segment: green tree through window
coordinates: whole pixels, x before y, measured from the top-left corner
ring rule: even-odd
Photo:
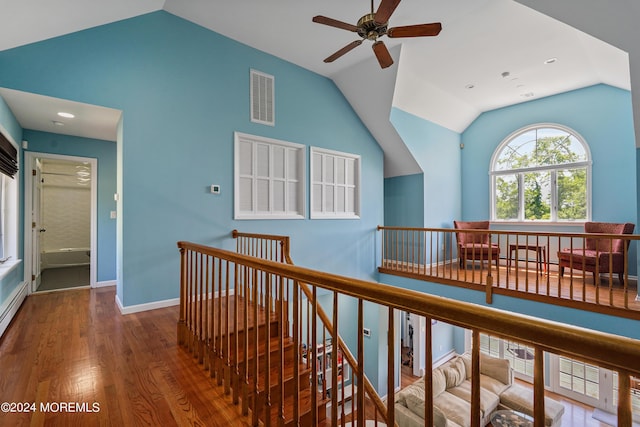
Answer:
[[[502,143],[494,155],[492,170],[494,210],[493,220],[553,221],[588,220],[588,184],[589,158],[587,146],[574,132],[561,127],[549,126],[527,128],[515,134]]]

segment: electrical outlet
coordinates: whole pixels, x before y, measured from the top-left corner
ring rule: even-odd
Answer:
[[[363,328],[363,336],[368,337],[372,336],[371,335],[371,330],[368,328]]]
[[[210,186],[210,192],[213,194],[220,194],[221,188],[220,190],[220,185],[215,185],[215,184]]]

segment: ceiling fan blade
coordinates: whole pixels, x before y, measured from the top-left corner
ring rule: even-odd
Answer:
[[[334,61],[350,51],[361,44],[362,44],[363,40],[357,40],[347,45],[325,59],[324,60],[325,63],[329,63]]]
[[[393,60],[388,50],[385,45],[382,41],[376,41],[372,46],[374,52],[377,58],[381,68],[386,68],[392,65],[394,61]]]
[[[322,24],[342,29],[354,32],[358,32],[358,27],[354,25],[323,16],[318,15],[313,17],[312,20],[313,22]]]
[[[387,30],[387,36],[391,38],[398,37],[414,37],[433,36],[437,36],[440,32],[442,28],[441,23],[433,23],[429,24],[424,24],[405,26],[391,28]]]
[[[374,22],[379,25],[382,25],[387,23],[390,17],[399,4],[401,0],[382,0],[375,14]]]

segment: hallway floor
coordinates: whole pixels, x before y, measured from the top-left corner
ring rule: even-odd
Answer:
[[[81,287],[90,285],[90,268],[87,264],[83,266],[54,268],[46,269],[41,272],[41,283],[37,290],[39,292]]]

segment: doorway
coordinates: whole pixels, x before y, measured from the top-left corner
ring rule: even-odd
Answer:
[[[25,275],[31,279],[30,292],[52,291],[73,288],[95,286],[96,280],[96,265],[97,159],[29,152],[25,152],[25,163],[33,172],[25,174],[25,236],[25,244],[29,244],[30,248],[25,247]]]

